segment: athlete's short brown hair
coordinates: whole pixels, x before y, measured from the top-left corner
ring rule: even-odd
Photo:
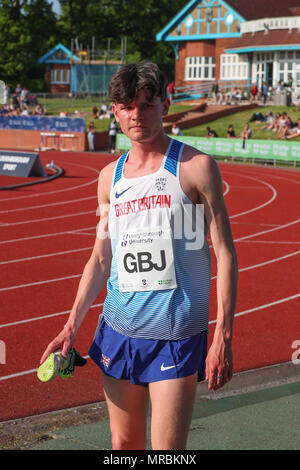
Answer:
[[[144,62],[123,65],[113,76],[110,82],[109,89],[109,98],[111,102],[116,104],[118,103],[127,104],[131,102],[136,98],[139,91],[144,89],[150,92],[150,102],[156,95],[163,101],[166,97],[166,80],[164,75],[155,63],[142,61]]]

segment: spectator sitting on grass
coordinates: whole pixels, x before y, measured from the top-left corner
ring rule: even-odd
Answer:
[[[243,130],[239,136],[239,138],[243,139],[243,140],[251,138],[252,132],[249,126],[249,122],[248,124],[247,122]]]
[[[218,133],[217,135],[216,131],[212,130],[210,127],[206,127],[207,133],[206,137],[218,137]]]
[[[94,120],[99,119],[100,115],[100,114],[99,110],[97,106],[94,106],[92,110],[92,116]]]
[[[230,124],[227,131],[227,138],[235,138],[236,136],[235,137],[235,132],[232,124]]]
[[[262,129],[266,129],[268,130],[269,128],[273,123],[275,119],[273,113],[271,112],[269,112],[266,117],[266,120],[264,126],[263,125]]]
[[[178,125],[179,124],[174,122],[172,126],[172,134],[176,136],[183,135]]]
[[[286,139],[290,139],[295,138],[300,136],[300,119],[298,119],[296,126],[290,128],[286,127],[283,132],[282,138],[286,140]]]
[[[287,115],[285,115],[285,117],[283,121],[281,122],[279,127],[278,132],[279,137],[283,137],[287,131],[288,130],[292,129],[294,126],[294,124],[290,117]]]

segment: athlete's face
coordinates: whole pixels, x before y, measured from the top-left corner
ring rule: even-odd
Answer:
[[[162,120],[162,116],[167,114],[170,104],[168,99],[166,99],[162,102],[160,98],[156,96],[151,101],[149,92],[146,90],[141,90],[138,94],[136,99],[128,104],[113,104],[113,111],[117,121],[120,125],[122,131],[126,135],[133,141],[140,142],[145,142],[150,140],[161,132],[163,131]]]

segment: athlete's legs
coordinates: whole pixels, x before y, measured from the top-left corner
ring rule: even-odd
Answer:
[[[132,384],[127,380],[121,380],[110,377],[102,373],[102,383],[108,407],[110,419],[110,424],[112,436],[112,446],[114,450],[144,450],[146,447],[146,426],[148,406],[148,391],[146,387]]]
[[[152,412],[151,429],[152,450],[181,450],[185,449],[194,403],[197,378],[197,373],[187,377],[150,383],[149,388]]]

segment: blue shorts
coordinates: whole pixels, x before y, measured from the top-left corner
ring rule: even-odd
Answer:
[[[198,372],[198,381],[205,380],[205,363],[207,352],[207,332],[205,331],[183,340],[152,340],[125,336],[117,332],[106,323],[102,317],[97,328],[94,340],[89,350],[89,355],[105,374],[118,379],[123,379],[130,380],[132,384],[135,384],[147,386],[147,383],[176,378],[185,377]]]

